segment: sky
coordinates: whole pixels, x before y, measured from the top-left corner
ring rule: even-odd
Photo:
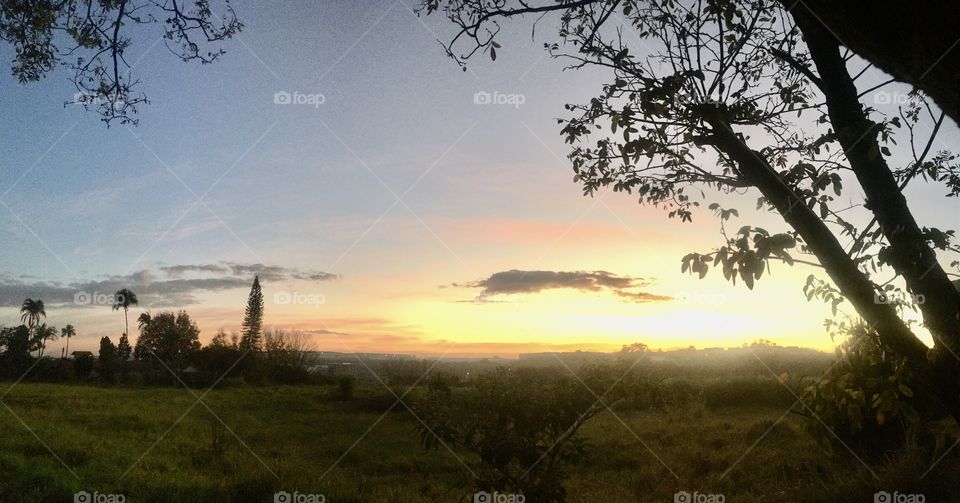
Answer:
[[[528,22],[505,26],[496,62],[477,56],[464,73],[443,52],[437,40],[449,38],[452,29],[442,17],[417,18],[406,0],[351,2],[240,2],[233,5],[246,26],[217,63],[204,66],[180,63],[165,47],[156,30],[140,32],[126,54],[150,103],[140,107],[139,125],[105,127],[96,114],[68,104],[75,91],[67,73],[57,70],[41,82],[21,85],[5,71],[0,79],[0,149],[0,326],[19,324],[18,305],[27,296],[46,300],[48,324],[78,327],[70,349],[94,349],[103,335],[116,339],[124,330],[123,314],[110,310],[108,295],[123,286],[140,294],[141,304],[131,312],[187,309],[207,342],[218,329],[238,330],[254,273],[263,281],[266,326],[305,331],[320,350],[512,357],[522,352],[585,350],[611,351],[638,340],[656,348],[737,346],[763,337],[780,344],[829,349],[834,345],[821,326],[830,308],[805,299],[801,288],[813,268],[772,264],[769,277],[750,291],[713,273],[701,280],[679,272],[682,255],[720,246],[719,223],[706,210],[682,225],[659,209],[640,206],[632,196],[607,191],[585,198],[571,172],[556,118],[565,116],[564,104],[588,101],[608,76],[597,70],[569,71],[542,50],[549,28],[532,39]],[[957,203],[942,198],[943,189],[918,187],[914,211],[920,220],[956,224]],[[750,217],[756,193],[736,200],[742,216]],[[956,143],[956,128],[950,123],[941,141]],[[776,218],[760,216],[751,219],[777,229]],[[866,75],[865,87],[884,76]]]

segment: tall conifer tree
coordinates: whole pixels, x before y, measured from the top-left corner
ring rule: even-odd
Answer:
[[[242,329],[241,349],[245,350],[260,351],[262,347],[261,339],[264,302],[258,276],[255,277],[248,299]]]

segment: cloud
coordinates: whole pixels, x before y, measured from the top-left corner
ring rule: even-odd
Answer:
[[[198,301],[193,295],[200,292],[215,292],[249,287],[254,274],[259,274],[263,281],[288,281],[292,280],[323,281],[338,279],[339,275],[318,271],[259,264],[226,263],[222,264],[184,264],[159,267],[157,271],[141,270],[130,274],[108,276],[104,279],[75,281],[67,283],[48,281],[27,281],[28,278],[13,278],[7,275],[0,275],[0,307],[17,307],[26,297],[43,299],[48,305],[62,305],[66,307],[80,307],[109,304],[113,293],[122,288],[129,288],[136,293],[142,305],[154,307],[174,307],[190,305]]]
[[[225,266],[229,267],[233,274],[239,276],[249,276],[258,275],[261,279],[268,280],[286,280],[295,279],[302,280],[323,281],[335,279],[339,278],[339,275],[327,272],[308,270],[303,270],[273,265],[265,265],[260,263],[254,264],[242,264],[227,262]]]
[[[673,300],[673,297],[654,294],[646,292],[632,292],[620,290],[615,293],[621,297],[635,303],[656,302],[668,301]]]
[[[195,265],[181,265],[165,266],[158,268],[170,277],[180,277],[186,273],[194,272],[217,273],[224,273],[228,271],[227,267],[215,264],[199,264]]]
[[[486,279],[460,284],[455,283],[451,286],[466,288],[483,288],[477,297],[481,303],[493,302],[488,298],[496,295],[529,294],[555,289],[573,289],[584,292],[610,291],[631,302],[643,303],[672,300],[670,297],[644,292],[631,291],[630,289],[642,288],[653,284],[649,279],[627,276],[622,276],[606,271],[526,271],[513,269],[494,273]]]

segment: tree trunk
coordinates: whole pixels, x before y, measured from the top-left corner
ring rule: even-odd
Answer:
[[[715,119],[709,121],[714,131],[711,143],[734,161],[747,182],[758,189],[792,228],[797,231],[808,247],[818,258],[822,266],[844,296],[864,319],[879,335],[884,345],[907,359],[926,389],[930,389],[956,420],[960,421],[960,403],[956,399],[953,386],[942,380],[940,370],[932,367],[927,356],[928,349],[907,326],[892,305],[874,302],[875,285],[859,268],[820,217],[802,201],[761,154],[753,150],[724,122]]]
[[[811,18],[827,30],[843,45],[898,80],[912,85],[928,94],[948,116],[960,124],[960,48],[957,21],[960,17],[960,3],[955,0],[927,0],[913,4],[894,0],[780,0],[782,4],[794,14]]]
[[[818,71],[831,122],[852,169],[867,197],[867,208],[872,211],[889,246],[888,261],[896,273],[903,276],[909,292],[924,296],[918,303],[924,323],[934,338],[933,364],[936,368],[937,380],[954,402],[960,401],[960,367],[956,355],[960,348],[960,294],[941,265],[912,214],[894,176],[880,150],[877,125],[869,120],[857,96],[858,92],[842,58],[837,40],[821,23],[806,12],[800,11],[794,17],[803,34],[812,58]]]

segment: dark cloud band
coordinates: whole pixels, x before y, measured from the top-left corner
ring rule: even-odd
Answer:
[[[26,297],[43,299],[49,306],[59,304],[78,307],[111,303],[111,295],[120,288],[129,288],[136,292],[142,304],[155,307],[172,307],[189,305],[198,302],[193,295],[198,292],[211,292],[250,287],[253,275],[259,275],[262,281],[287,281],[291,280],[324,281],[336,279],[338,275],[326,272],[260,264],[223,263],[219,264],[190,264],[158,267],[158,272],[143,270],[126,275],[110,276],[105,279],[63,283],[37,281],[31,282],[20,279],[0,278],[0,306],[19,306]]]
[[[631,302],[654,302],[672,300],[670,297],[644,292],[630,291],[633,289],[647,287],[652,283],[649,279],[618,275],[605,271],[547,271],[539,270],[527,271],[514,269],[495,273],[485,279],[466,283],[452,284],[456,287],[469,288],[483,288],[478,297],[484,299],[495,295],[528,294],[554,289],[573,289],[586,292],[610,291]]]

